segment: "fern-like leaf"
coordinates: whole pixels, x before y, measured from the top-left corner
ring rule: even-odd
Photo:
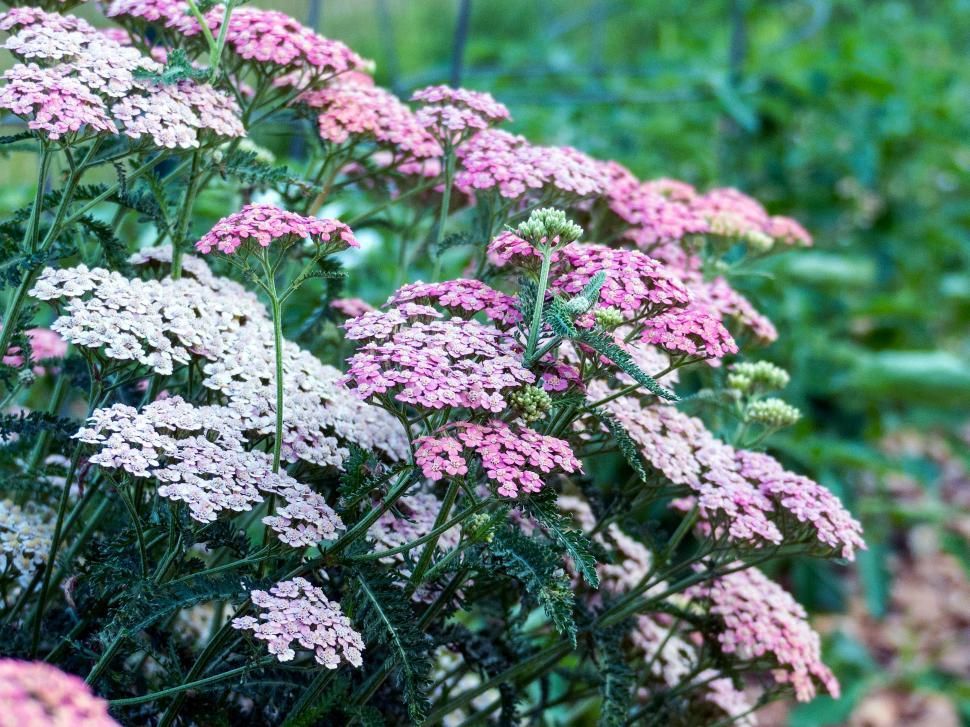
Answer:
[[[540,524],[550,537],[568,554],[576,569],[590,586],[596,588],[600,583],[595,569],[596,561],[592,551],[592,543],[584,533],[570,526],[570,521],[558,511],[554,499],[540,495],[525,501],[525,507],[529,514]]]
[[[608,336],[599,331],[581,331],[575,339],[593,349],[598,353],[610,360],[639,384],[652,393],[662,398],[675,402],[679,399],[676,394],[662,386],[654,379],[638,367],[628,352],[624,350]]]
[[[569,303],[560,298],[554,298],[544,313],[544,319],[556,335],[565,338],[573,339],[579,335],[578,330],[573,321],[574,315],[569,307]]]
[[[642,457],[639,448],[625,428],[614,416],[600,409],[594,409],[590,412],[606,427],[617,446],[621,454],[642,481],[648,481],[648,474]]]
[[[623,658],[622,638],[628,629],[617,626],[602,632],[597,633],[595,642],[601,678],[600,688],[602,699],[598,727],[624,727],[627,723],[628,716],[633,700],[633,692],[636,682],[636,675]]]
[[[544,610],[559,632],[576,644],[577,629],[574,617],[574,596],[568,579],[563,571],[561,561],[557,552],[507,527],[498,533],[489,547],[497,566],[524,584],[528,593]]]
[[[416,628],[417,619],[412,610],[410,602],[403,590],[393,584],[388,577],[375,567],[362,566],[354,569],[355,585],[352,593],[355,621],[362,625],[362,630],[368,642],[376,642],[386,647],[389,652],[393,678],[401,689],[412,720],[417,723],[422,722],[429,708],[428,692],[431,663],[429,656],[430,639]]]

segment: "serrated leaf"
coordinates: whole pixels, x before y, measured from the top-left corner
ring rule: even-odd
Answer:
[[[525,503],[526,510],[539,523],[552,539],[562,547],[573,562],[576,569],[590,586],[598,589],[599,579],[596,570],[596,560],[593,554],[591,540],[583,533],[570,526],[570,521],[559,512],[553,499],[545,499],[540,496],[528,499]]]
[[[534,314],[538,293],[538,289],[536,285],[533,281],[521,278],[517,298],[517,308],[522,317],[522,321],[530,322]]]
[[[581,331],[575,339],[591,348],[598,353],[611,361],[625,373],[650,392],[660,397],[674,402],[678,401],[678,396],[660,384],[636,365],[629,353],[616,344],[611,338],[599,331]]]
[[[497,566],[524,584],[528,594],[541,606],[558,631],[576,645],[577,629],[574,617],[574,596],[570,583],[563,570],[558,554],[549,548],[524,536],[518,532],[507,528],[496,534],[489,548]]]
[[[572,339],[578,337],[578,330],[573,321],[574,315],[570,310],[567,302],[560,298],[554,298],[546,310],[544,316],[544,320],[548,324],[555,334],[563,338],[567,338]]]
[[[629,713],[633,700],[633,693],[636,682],[636,675],[623,658],[624,650],[621,642],[628,629],[615,627],[603,632],[597,632],[595,641],[601,679],[600,690],[602,700],[598,725],[602,727],[624,727],[627,723]]]
[[[370,566],[361,566],[354,569],[355,581],[354,596],[355,617],[368,641],[375,641],[386,647],[389,652],[393,678],[401,689],[411,718],[415,722],[422,722],[429,708],[428,692],[431,663],[429,656],[430,639],[416,628],[417,619],[412,610],[410,601],[403,590],[395,585],[377,568]]]
[[[638,446],[622,424],[610,414],[600,409],[594,409],[590,412],[602,423],[606,426],[613,440],[616,444],[621,454],[643,482],[649,478]]]

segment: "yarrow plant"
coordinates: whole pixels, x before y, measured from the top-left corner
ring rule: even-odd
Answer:
[[[560,721],[563,708],[592,708],[604,724],[756,724],[758,707],[782,696],[803,700],[840,691],[804,609],[761,566],[791,556],[851,560],[864,544],[859,524],[834,494],[770,451],[775,433],[798,422],[801,413],[782,398],[789,372],[750,356],[779,332],[734,285],[738,274],[768,254],[812,244],[807,231],[733,188],[702,191],[674,179],[640,180],[615,161],[600,161],[574,148],[538,145],[504,128],[510,112],[486,92],[432,85],[404,100],[373,83],[371,63],[277,10],[192,0],[111,0],[98,27],[69,13],[71,2],[12,8],[0,16],[10,61],[0,92],[11,130],[0,142],[36,156],[37,182],[0,221],[3,299],[0,348],[0,725],[208,724],[214,711],[245,724],[455,724],[468,720],[519,722],[534,714]],[[260,145],[284,122],[303,142],[291,169]]]

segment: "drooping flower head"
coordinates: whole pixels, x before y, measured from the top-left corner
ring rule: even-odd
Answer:
[[[566,441],[539,433],[527,427],[513,427],[495,419],[486,425],[464,422],[456,423],[454,436],[447,434],[424,437],[416,440],[415,462],[432,482],[445,476],[458,477],[468,473],[467,456],[477,456],[489,480],[498,485],[497,491],[501,495],[514,498],[520,493],[532,493],[539,492],[552,472],[580,472],[583,467]]]
[[[791,684],[798,701],[810,701],[817,693],[816,680],[834,697],[839,698],[839,683],[829,668],[822,663],[820,638],[809,624],[805,610],[790,594],[756,568],[747,568],[694,586],[685,595],[710,601],[710,612],[720,620],[722,625],[718,637],[721,649],[744,660],[768,657],[778,665],[771,672],[777,683]]]
[[[359,245],[349,227],[335,220],[303,216],[269,204],[248,204],[241,210],[222,219],[196,243],[196,250],[206,254],[216,250],[228,255],[235,254],[242,246],[248,250],[254,247],[268,248],[271,244],[284,249],[308,240],[316,246],[319,254],[327,254]]]
[[[29,662],[0,658],[0,727],[119,727],[109,715],[107,702],[93,695],[88,685],[79,677],[61,671],[52,665],[42,662]]]
[[[252,632],[255,638],[267,642],[268,651],[282,662],[291,661],[295,656],[294,643],[312,652],[316,662],[330,669],[335,669],[343,663],[359,668],[362,664],[362,653],[365,647],[362,637],[353,627],[349,619],[343,614],[339,603],[329,600],[322,590],[303,578],[299,577],[273,585],[269,591],[253,590],[250,595],[253,603],[260,611],[257,617],[243,616],[232,620],[233,628]]]
[[[429,131],[439,142],[457,146],[464,139],[476,131],[487,129],[510,118],[508,109],[489,94],[460,88],[456,89],[442,85],[426,87],[415,92],[410,99],[419,105],[416,115],[418,123]]]

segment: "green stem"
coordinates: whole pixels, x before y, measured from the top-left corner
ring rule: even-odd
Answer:
[[[430,539],[420,556],[410,580],[410,590],[416,588],[420,583],[434,555],[435,549],[441,533]],[[436,530],[446,522],[451,509],[457,497],[459,489],[459,479],[452,479],[448,486],[440,509],[433,526],[432,530]]]
[[[195,198],[198,192],[201,175],[197,172],[201,155],[200,151],[196,150],[192,155],[188,183],[182,204],[173,234],[172,242],[173,246],[171,274],[172,279],[177,279],[181,277],[182,262],[185,246],[185,242]]]
[[[75,447],[59,501],[57,514],[49,552],[44,571],[44,577],[39,596],[33,623],[33,628],[30,657],[35,658],[39,644],[41,627],[49,593],[49,589],[54,568],[55,560],[60,543],[64,521],[70,497],[70,489],[81,457],[82,445],[80,441]],[[88,415],[94,409],[100,396],[101,386],[97,379],[92,378],[88,401]]]
[[[543,257],[538,284],[535,304],[524,357],[527,362],[533,360],[542,324],[544,308],[544,301],[551,267],[552,255],[552,248],[546,245],[542,250]]]
[[[50,431],[45,428],[38,437],[32,450],[27,465],[27,471],[32,473],[36,471],[46,454],[50,438]],[[59,412],[69,388],[70,381],[68,375],[60,374],[57,379],[48,407],[48,412],[55,417]]]
[[[153,701],[192,689],[226,680],[253,670],[265,667],[274,661],[276,657],[268,657],[254,663],[244,665],[222,673],[190,682],[149,694],[135,697],[110,700],[109,704],[113,707],[129,706]]]
[[[450,143],[446,141],[444,151],[444,186],[439,214],[438,223],[435,234],[433,250],[435,258],[432,278],[432,282],[438,282],[441,274],[442,260],[442,253],[440,246],[448,216],[450,206],[452,182],[454,175],[456,161],[454,151]]]

